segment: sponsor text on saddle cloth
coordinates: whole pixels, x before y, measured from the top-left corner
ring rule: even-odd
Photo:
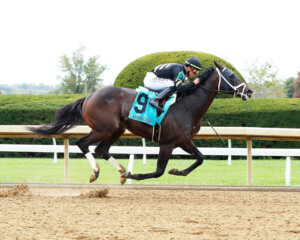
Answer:
[[[158,94],[145,88],[140,86],[137,90],[138,94],[132,106],[129,114],[129,118],[138,121],[143,122],[152,126],[156,125],[160,126],[170,106],[175,102],[176,98],[176,94],[174,94],[165,102],[164,107],[164,112],[157,116],[157,112],[155,108],[148,103]]]

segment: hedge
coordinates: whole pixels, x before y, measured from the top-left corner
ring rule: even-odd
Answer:
[[[189,51],[173,51],[171,52],[163,52],[155,53],[148,55],[142,57],[135,60],[126,66],[119,74],[114,82],[114,86],[117,86],[131,88],[136,88],[139,86],[143,86],[143,80],[147,72],[151,71],[154,67],[163,63],[178,63],[182,64],[190,57],[195,56],[199,58],[202,64],[204,69],[210,66],[215,67],[214,60],[217,60],[217,62],[228,67],[234,71],[240,78],[244,83],[245,81],[241,74],[237,70],[234,66],[226,61],[218,57],[211,54],[201,52]],[[223,97],[227,97],[227,95],[222,95]]]
[[[215,100],[207,113],[207,117],[214,126],[232,126],[255,127],[284,128],[300,128],[300,98],[289,98],[287,99],[251,99],[244,102],[239,99],[215,99]],[[259,141],[257,140],[253,142],[253,147],[257,147],[262,148],[262,147],[285,148],[300,148],[300,142],[282,141]],[[235,140],[232,147],[246,147],[245,141],[239,140]],[[209,145],[219,146],[223,146],[219,141],[212,141]],[[206,143],[202,140],[197,143],[200,146]]]
[[[214,126],[234,126],[257,127],[288,128],[300,128],[300,99],[292,98],[287,99],[251,99],[247,101],[243,101],[240,99],[215,99],[206,116]],[[83,97],[85,95],[0,95],[0,125],[27,125],[49,123],[53,121],[55,112],[61,107]],[[292,142],[254,141],[253,147],[289,147],[300,148],[300,142]],[[11,139],[0,139],[0,143],[39,143],[52,144],[52,139]],[[222,146],[221,142],[217,140],[196,140],[196,146]],[[118,145],[141,145],[141,140],[123,139],[118,142]],[[233,146],[245,147],[245,141],[240,141],[234,140]],[[208,126],[204,120],[201,126]],[[148,141],[147,144],[153,144]]]
[[[52,122],[55,113],[59,108],[85,96],[86,95],[81,94],[77,94],[47,95],[21,95],[14,94],[10,95],[0,95],[0,125],[33,125]]]
[[[0,95],[0,125],[37,125],[41,124],[50,123],[54,120],[54,115],[57,110],[61,107],[70,103],[84,96],[80,94],[66,95],[24,95],[11,94],[7,95]],[[0,138],[0,143],[13,144],[53,144],[52,139],[48,138],[4,138],[6,139]],[[46,155],[42,153],[32,154],[34,153],[16,153],[14,154],[1,152],[0,156],[4,157],[11,156],[17,157],[21,156],[25,157],[30,156],[38,157]],[[63,144],[62,140],[58,140],[58,144]],[[52,155],[46,154],[48,156]]]
[[[296,98],[278,99],[251,99],[247,101],[243,101],[238,98],[232,98],[228,99],[215,99],[212,105],[207,112],[207,117],[211,118],[216,126],[237,126],[260,127],[298,128],[300,128],[300,99]],[[0,125],[13,125],[36,124],[48,123],[53,121],[55,112],[61,107],[85,96],[84,94],[70,95],[0,95]]]

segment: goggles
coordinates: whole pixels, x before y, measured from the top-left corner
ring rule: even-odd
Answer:
[[[192,72],[196,74],[197,75],[198,75],[200,71],[198,69],[194,68],[192,68]]]
[[[191,69],[192,67],[192,72],[198,75],[201,69],[201,68],[195,65],[188,62],[188,61],[184,62],[189,65],[190,65]]]

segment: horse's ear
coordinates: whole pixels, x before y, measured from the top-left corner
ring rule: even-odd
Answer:
[[[223,66],[216,62],[216,60],[214,60],[214,63],[216,67],[220,70],[223,70]]]

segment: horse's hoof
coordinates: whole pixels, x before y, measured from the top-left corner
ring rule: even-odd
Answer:
[[[126,172],[126,171],[122,173],[120,179],[121,186],[122,184],[123,186],[126,181],[128,176],[129,176],[130,172]]]
[[[91,174],[90,179],[90,183],[94,182],[96,179],[97,181],[98,175],[99,177],[100,169],[99,171],[95,171]]]
[[[174,175],[178,175],[178,169],[174,168],[172,169],[167,173]]]
[[[125,166],[124,168],[121,164],[119,165],[121,169],[119,170],[118,170],[121,175],[123,175],[126,171]]]

